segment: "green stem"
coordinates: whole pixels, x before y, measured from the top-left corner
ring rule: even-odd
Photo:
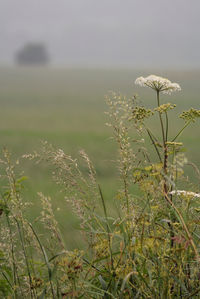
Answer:
[[[162,163],[162,161],[160,153],[156,144],[150,131],[148,131],[150,130],[146,128],[146,130],[153,144],[158,156],[161,163]]]
[[[164,173],[166,176],[167,172],[167,161],[168,155],[166,143],[166,140],[168,132],[168,117],[166,120],[166,137],[165,135],[163,122],[161,114],[160,110],[159,112],[158,110],[159,114],[159,115],[161,127],[163,142],[163,149],[164,153],[163,166]],[[159,90],[157,90],[157,102],[159,108],[160,105]],[[164,179],[164,187],[166,194],[167,192],[167,186],[166,179]]]
[[[163,147],[165,147],[165,140],[164,127],[162,118],[161,113],[159,110],[159,115],[161,127],[163,140]],[[158,91],[157,89],[157,102],[159,108],[160,105],[159,90]]]
[[[167,143],[168,137],[168,116],[166,111],[165,110],[166,124],[166,130],[165,139]]]
[[[44,259],[46,265],[48,270],[49,281],[52,295],[52,298],[55,299],[55,298],[52,282],[52,276],[51,269],[49,265],[49,261],[46,253],[44,248],[41,243],[39,238],[33,227],[31,223],[28,223],[35,237],[38,242],[40,248],[42,252]]]
[[[16,290],[17,285],[17,281],[19,286],[19,287],[22,297],[23,295],[22,289],[18,273],[18,269],[17,264],[15,257],[14,249],[15,245],[13,240],[14,240],[12,229],[10,221],[8,214],[7,212],[6,214],[6,219],[8,227],[9,232],[9,236],[11,247],[12,265],[12,270],[14,286],[13,288],[14,294],[14,298],[18,298],[17,289]],[[6,202],[4,198],[4,203],[6,207]]]
[[[179,132],[173,139],[172,142],[173,142],[179,137],[177,136],[181,136],[180,135],[183,131],[191,122],[191,120],[189,120]]]
[[[14,216],[15,222],[16,220],[19,235],[22,248],[23,252],[26,265],[29,279],[30,292],[31,298],[33,298],[32,289],[31,291],[32,281],[31,275],[28,259],[27,254],[25,248],[24,240],[23,239],[21,229],[18,221]]]
[[[113,258],[112,253],[111,242],[110,233],[110,229],[108,223],[108,219],[107,212],[104,199],[103,196],[102,191],[100,187],[100,185],[98,185],[99,191],[103,206],[104,213],[106,221],[107,234],[108,238],[108,242],[110,254],[110,258],[112,271],[114,271]]]

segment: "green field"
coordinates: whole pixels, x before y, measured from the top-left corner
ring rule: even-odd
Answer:
[[[107,108],[103,96],[111,90],[131,96],[137,93],[143,103],[152,108],[155,102],[154,95],[152,91],[134,86],[134,81],[138,76],[156,73],[180,84],[182,88],[182,92],[177,93],[170,97],[164,95],[163,102],[171,102],[177,104],[176,112],[192,107],[199,109],[199,87],[200,71],[170,71],[166,72],[127,70],[102,70],[66,69],[40,68],[30,69],[0,68],[0,144],[1,148],[5,146],[12,152],[15,158],[20,157],[26,153],[30,153],[40,148],[41,140],[46,140],[76,158],[79,149],[85,149],[93,161],[97,171],[98,178],[107,199],[114,194],[118,177],[117,171],[112,160],[117,157],[117,151],[114,142],[109,138],[112,134],[111,129],[105,126],[105,122],[108,121],[104,112]],[[62,196],[59,192],[57,186],[50,180],[50,170],[44,165],[36,165],[32,162],[21,159],[21,167],[29,179],[26,183],[24,192],[26,199],[35,202],[31,216],[35,217],[38,213],[37,202],[37,191],[41,191],[52,196],[55,207],[60,205],[65,208]],[[199,146],[200,144],[199,123],[197,122],[185,131],[181,139],[188,149],[187,155],[190,160],[200,166]],[[65,212],[58,214],[64,229],[70,230],[73,225],[72,219],[66,208]],[[180,120],[172,123],[170,128],[171,136],[174,136],[174,128],[181,128],[184,121]],[[192,171],[188,167],[187,172],[192,175]],[[156,123],[152,125],[156,128]]]

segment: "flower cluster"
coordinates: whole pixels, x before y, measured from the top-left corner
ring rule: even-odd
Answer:
[[[181,89],[180,85],[176,83],[173,83],[169,80],[165,78],[160,77],[155,75],[151,75],[145,78],[143,77],[136,78],[135,84],[139,85],[143,87],[149,87],[155,90],[166,94],[170,94],[175,91],[180,91]]]
[[[150,109],[146,109],[145,107],[140,106],[136,106],[132,111],[132,115],[131,119],[134,119],[136,123],[138,122],[142,123],[144,119],[149,117],[153,114],[154,114]]]
[[[185,196],[192,197],[196,197],[200,198],[200,194],[198,193],[193,192],[189,191],[181,190],[174,190],[170,192],[171,195],[175,195],[175,194],[179,196]]]
[[[191,109],[187,111],[183,111],[180,115],[179,117],[185,120],[186,121],[191,121],[195,122],[195,119],[199,117],[200,117],[200,110],[199,110],[192,108]]]
[[[154,110],[159,112],[162,113],[167,112],[167,111],[175,108],[177,106],[175,104],[167,103],[165,104],[163,104],[158,107],[157,106]]]

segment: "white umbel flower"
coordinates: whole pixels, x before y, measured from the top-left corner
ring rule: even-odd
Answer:
[[[155,75],[149,75],[148,77],[144,78],[145,77],[140,77],[136,79],[135,84],[139,85],[143,87],[149,87],[155,90],[166,94],[170,94],[175,91],[180,91],[181,89],[180,85],[177,83],[173,83],[169,80],[165,78],[160,77]]]
[[[179,196],[184,195],[182,196],[196,197],[200,198],[200,194],[198,193],[193,192],[189,191],[181,190],[174,190],[172,191],[168,194],[174,195],[175,195],[175,194]]]

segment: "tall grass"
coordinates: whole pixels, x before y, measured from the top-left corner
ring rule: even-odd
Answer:
[[[9,151],[4,149],[0,162],[2,186],[0,206],[1,233],[0,265],[1,269],[0,280],[0,294],[2,298],[199,298],[200,294],[199,282],[200,278],[200,257],[199,240],[200,236],[199,219],[199,186],[192,183],[184,174],[184,167],[187,162],[183,149],[183,145],[179,140],[184,128],[196,120],[200,115],[200,110],[192,109],[184,112],[179,116],[184,119],[183,129],[170,131],[170,111],[176,107],[170,103],[162,104],[162,90],[154,81],[158,104],[153,109],[145,108],[136,97],[128,98],[120,94],[110,93],[106,99],[108,106],[108,126],[112,128],[118,151],[117,163],[119,178],[116,183],[118,190],[113,198],[108,201],[97,179],[96,172],[88,156],[84,151],[80,151],[79,157],[73,158],[61,149],[57,149],[45,142],[40,150],[23,156],[36,162],[38,169],[43,162],[51,166],[53,179],[65,196],[66,201],[78,218],[81,238],[80,243],[74,250],[70,250],[60,230],[59,221],[55,216],[55,210],[50,197],[39,192],[37,196],[41,203],[41,212],[31,224],[27,216],[33,208],[29,200],[23,198],[23,182],[26,178],[18,173],[19,160],[13,161]],[[149,127],[149,118],[156,118],[160,131],[160,135]],[[200,180],[198,168],[193,164],[197,179]],[[148,151],[147,138],[151,144],[152,150]],[[180,190],[180,186],[184,186],[184,190]]]

